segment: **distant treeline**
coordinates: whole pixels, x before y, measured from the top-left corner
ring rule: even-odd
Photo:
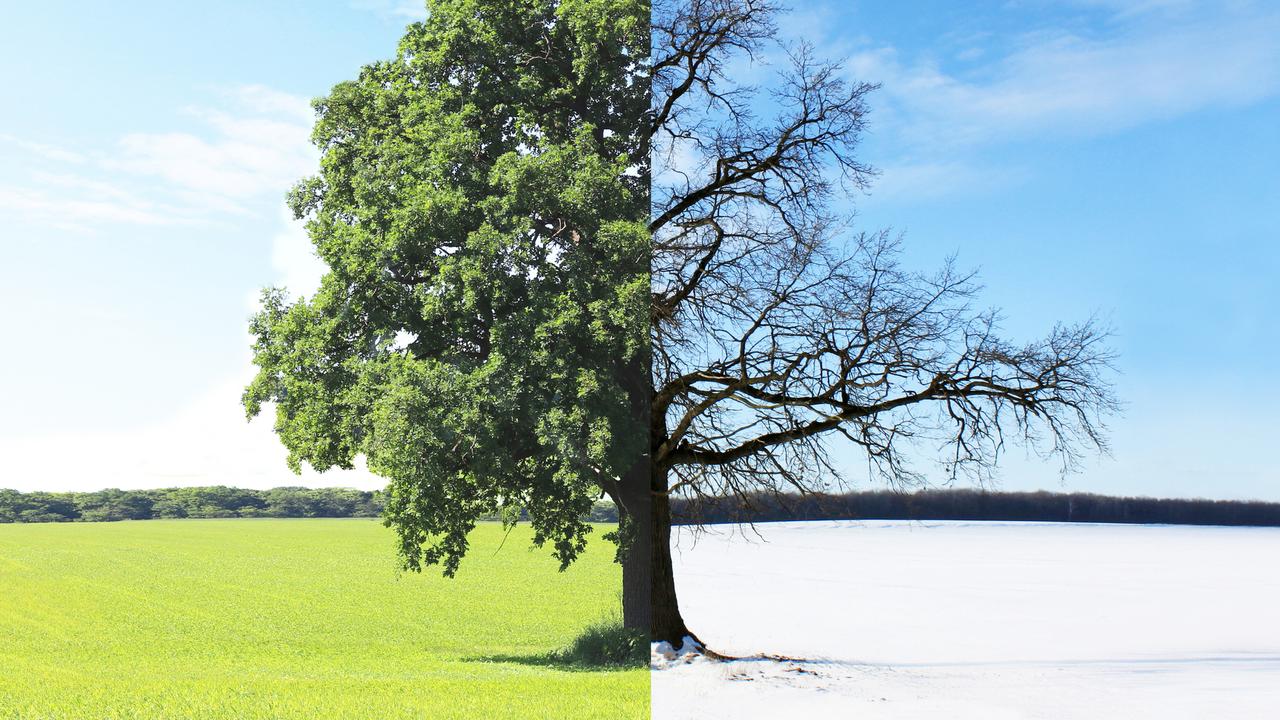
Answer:
[[[885,490],[803,496],[763,494],[696,500],[672,498],[672,514],[676,524],[858,519],[981,520],[1266,526],[1280,526],[1280,503],[1191,499],[1164,499],[1041,492],[994,492],[964,489],[938,489],[908,493]],[[151,490],[107,490],[85,493],[20,492],[0,489],[0,523],[142,520],[168,518],[297,518],[380,517],[384,506],[384,493],[341,488],[280,487],[265,491],[216,486]],[[597,502],[586,519],[595,522],[617,522],[617,511],[611,502]]]
[[[937,489],[907,493],[888,490],[802,496],[765,494],[697,500],[672,499],[672,514],[678,524],[857,519],[972,520],[1264,526],[1280,526],[1280,503],[1194,499],[1161,499],[1142,497],[1117,497],[1078,493],[1066,494],[1046,492],[994,492],[964,489]]]
[[[50,522],[138,520],[168,518],[231,518],[254,517],[297,518],[312,517],[377,517],[382,513],[384,501],[381,493],[342,488],[311,489],[296,487],[282,487],[269,490],[252,490],[216,486],[147,490],[123,490],[113,489],[84,493],[21,492],[0,489],[0,522]]]
[[[342,488],[323,488],[281,487],[268,490],[253,490],[219,486],[145,490],[125,490],[111,489],[84,493],[22,492],[0,489],[0,523],[85,522],[185,518],[310,518],[379,517],[385,505],[384,493]],[[617,522],[617,511],[611,503],[598,502],[585,519],[595,522]]]

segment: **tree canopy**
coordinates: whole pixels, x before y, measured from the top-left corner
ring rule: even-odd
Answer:
[[[582,519],[603,487],[626,472],[647,447],[646,419],[633,404],[648,361],[649,213],[648,149],[641,136],[648,99],[645,66],[649,43],[649,5],[637,0],[433,0],[427,19],[409,26],[393,59],[370,64],[317,101],[313,140],[323,153],[319,174],[296,185],[289,201],[329,270],[312,298],[291,298],[281,289],[267,291],[252,326],[257,374],[243,397],[251,417],[269,403],[292,466],[347,467],[362,453],[372,471],[388,479],[386,518],[399,534],[402,557],[409,568],[438,563],[451,575],[467,550],[467,534],[479,517],[526,510],[538,544],[549,544],[564,565],[581,553],[590,527]]]

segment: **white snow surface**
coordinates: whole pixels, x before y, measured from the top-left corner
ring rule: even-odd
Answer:
[[[698,537],[685,527],[673,539],[677,585],[686,622],[713,650],[730,655],[766,654],[796,659],[707,660],[691,648],[654,647],[652,682],[653,718],[687,718],[1044,719],[1159,718],[1163,720],[1280,718],[1280,528],[1250,528],[1032,523],[864,521],[759,524],[752,528],[719,526]]]
[[[682,641],[681,647],[677,649],[672,644],[665,642],[651,643],[651,657],[650,668],[656,670],[668,669],[677,665],[693,662],[705,659],[702,653],[703,648],[694,638],[686,636]]]

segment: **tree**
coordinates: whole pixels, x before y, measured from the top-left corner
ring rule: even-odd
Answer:
[[[855,233],[837,201],[867,186],[875,173],[854,156],[874,85],[847,82],[839,65],[821,62],[808,45],[784,46],[776,41],[776,8],[766,0],[658,0],[653,12],[652,111],[646,131],[653,143],[652,298],[653,379],[651,456],[656,519],[664,521],[669,496],[697,498],[790,490],[804,493],[827,486],[837,472],[827,452],[833,438],[861,448],[872,475],[903,485],[926,478],[913,459],[934,454],[946,475],[988,478],[1009,438],[1060,458],[1069,469],[1086,447],[1106,448],[1101,419],[1116,406],[1107,379],[1110,358],[1105,331],[1094,322],[1056,327],[1043,339],[1018,346],[999,337],[997,313],[973,309],[974,279],[948,263],[932,275],[912,272],[900,262],[900,239],[885,231]],[[668,528],[657,527],[654,546],[653,636],[675,641],[689,634],[679,611],[670,571]],[[730,61],[780,53],[781,71],[766,95],[734,80],[727,70]]]
[[[393,60],[371,64],[318,102],[314,141],[323,153],[320,174],[297,185],[289,200],[329,269],[314,297],[297,299],[270,289],[251,325],[258,373],[243,397],[251,417],[270,402],[291,466],[350,467],[358,454],[389,481],[385,511],[406,568],[438,564],[451,576],[467,550],[467,534],[480,517],[497,512],[512,522],[526,512],[535,534],[567,567],[584,548],[592,500],[604,493],[618,504],[624,623],[662,641],[690,634],[679,612],[670,553],[670,498],[820,486],[832,470],[825,442],[837,436],[864,448],[874,471],[899,483],[919,479],[904,451],[931,443],[948,448],[946,471],[988,473],[1010,432],[1072,462],[1085,444],[1104,446],[1099,417],[1112,407],[1103,332],[1092,323],[1058,328],[1042,341],[1017,347],[997,337],[996,314],[972,311],[973,279],[948,265],[932,276],[902,269],[889,233],[850,233],[833,199],[838,191],[865,187],[873,173],[853,156],[872,86],[848,83],[804,46],[789,49],[787,68],[767,99],[728,78],[727,62],[773,46],[775,8],[763,0],[662,0],[652,11],[646,0],[434,0],[427,20],[410,26]]]
[[[147,493],[109,488],[98,492],[73,496],[81,519],[88,521],[109,521],[146,519],[151,517],[153,510],[153,501]]]
[[[243,396],[250,417],[270,402],[291,466],[348,467],[363,453],[371,470],[389,480],[385,517],[399,535],[401,559],[410,570],[438,563],[452,576],[467,549],[467,534],[479,518],[495,512],[512,521],[526,511],[538,546],[546,544],[565,566],[582,552],[590,527],[583,519],[603,491],[620,504],[624,552],[648,510],[648,446],[649,156],[645,125],[648,96],[649,4],[642,0],[432,0],[427,20],[409,26],[394,59],[373,63],[317,101],[313,140],[323,153],[320,173],[296,186],[289,201],[329,269],[313,297],[295,299],[271,289],[251,324],[258,373]],[[624,614],[632,627],[645,624],[649,587],[634,568],[648,568],[648,552],[627,554]]]

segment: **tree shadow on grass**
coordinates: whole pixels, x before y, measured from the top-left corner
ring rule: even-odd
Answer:
[[[647,635],[624,627],[618,620],[605,620],[589,626],[566,647],[546,653],[525,655],[501,654],[467,657],[466,661],[479,662],[511,663],[574,672],[628,671],[648,667],[649,652]]]
[[[563,659],[556,651],[551,653],[523,655],[509,654],[497,654],[467,657],[462,659],[469,662],[505,663],[544,668],[567,672],[611,672],[626,671],[644,668],[646,664],[589,663]]]

